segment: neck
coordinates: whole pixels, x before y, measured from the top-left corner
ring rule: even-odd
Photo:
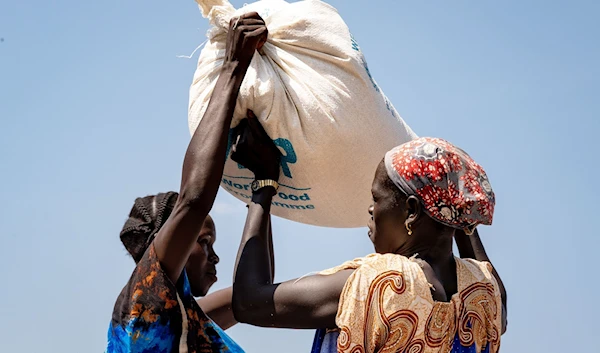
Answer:
[[[434,231],[430,231],[425,234],[413,234],[413,241],[407,242],[395,251],[395,253],[408,257],[414,256],[414,255],[430,264],[434,268],[446,268],[450,261],[454,261],[454,257],[452,249],[452,243],[454,231],[455,230],[447,228],[441,232],[438,230]]]

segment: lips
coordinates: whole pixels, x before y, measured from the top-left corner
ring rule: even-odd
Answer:
[[[368,237],[371,238],[372,238],[373,234],[374,225],[372,216],[368,221],[367,223],[368,231]]]

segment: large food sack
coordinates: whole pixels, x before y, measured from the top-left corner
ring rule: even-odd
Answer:
[[[324,2],[311,0],[290,3],[280,0],[262,0],[235,10],[227,0],[196,0],[204,16],[209,19],[213,27],[208,33],[209,40],[201,53],[190,91],[189,126],[193,134],[205,112],[223,63],[227,33],[231,17],[254,11],[258,12],[265,21],[269,31],[267,43],[254,56],[241,88],[234,115],[232,127],[236,126],[250,108],[254,112],[269,135],[282,152],[280,188],[273,202],[272,213],[283,218],[314,225],[334,227],[364,227],[368,218],[367,210],[371,202],[370,188],[376,167],[388,150],[417,137],[407,126],[370,75],[365,59],[347,26],[334,8]],[[250,185],[254,175],[228,158],[221,184],[230,194],[247,203],[251,197]]]

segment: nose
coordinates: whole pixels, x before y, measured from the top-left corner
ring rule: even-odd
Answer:
[[[374,207],[372,204],[368,209],[368,213],[372,216],[373,216]]]
[[[215,265],[219,263],[220,261],[220,259],[217,254],[213,252],[209,257],[209,261],[210,263]]]

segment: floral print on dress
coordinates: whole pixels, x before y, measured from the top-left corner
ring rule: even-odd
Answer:
[[[134,271],[128,283],[123,289],[116,302],[108,332],[108,340],[106,353],[176,353],[243,352],[243,350],[212,321],[203,312],[192,295],[188,279],[184,271],[177,284],[173,284],[164,272],[156,255],[153,244],[151,244]]]

